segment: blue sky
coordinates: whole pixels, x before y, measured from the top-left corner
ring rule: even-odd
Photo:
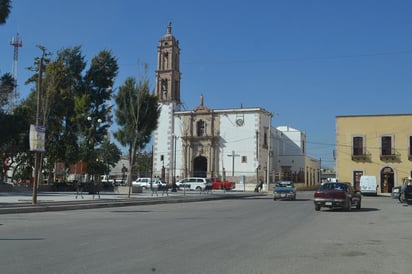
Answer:
[[[200,94],[204,95],[206,106],[213,109],[245,107],[261,107],[274,113],[273,126],[286,125],[306,132],[308,155],[322,159],[323,166],[334,166],[333,153],[335,141],[335,117],[341,115],[411,113],[412,65],[412,1],[390,0],[267,0],[243,1],[221,0],[196,1],[182,0],[169,1],[101,0],[14,0],[11,13],[6,24],[0,26],[0,73],[11,72],[13,60],[13,47],[9,45],[10,38],[18,32],[23,40],[23,47],[19,49],[18,80],[20,97],[25,98],[32,87],[23,84],[32,73],[26,69],[41,52],[35,45],[42,45],[52,52],[65,48],[80,45],[87,61],[104,49],[110,49],[118,59],[120,70],[114,87],[121,86],[127,76],[139,77],[142,62],[148,64],[153,88],[157,57],[157,47],[159,40],[166,32],[168,22],[172,21],[172,33],[180,41],[181,55],[181,96],[186,109],[194,109],[199,103]]]

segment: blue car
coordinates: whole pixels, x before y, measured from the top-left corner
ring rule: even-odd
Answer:
[[[295,200],[296,198],[296,188],[293,183],[294,182],[288,181],[277,181],[276,183],[275,181],[275,186],[273,190],[273,198],[274,200],[281,199],[286,199]]]

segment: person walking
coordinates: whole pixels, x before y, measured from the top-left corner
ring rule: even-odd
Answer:
[[[258,192],[262,191],[263,187],[263,180],[261,179],[259,179],[258,189],[257,193]]]

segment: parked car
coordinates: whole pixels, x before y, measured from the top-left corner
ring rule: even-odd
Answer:
[[[391,197],[394,199],[399,199],[402,186],[396,186],[392,188],[392,190]]]
[[[158,178],[154,178],[150,184],[150,186],[149,188],[152,192],[157,194],[158,191],[163,191],[163,192],[162,196],[165,192],[167,194],[169,189],[171,188],[171,185],[170,185],[165,181],[162,179]]]
[[[314,203],[316,211],[320,211],[321,207],[336,208],[344,208],[345,210],[350,211],[354,205],[357,209],[361,209],[361,203],[362,197],[360,192],[354,190],[351,184],[349,183],[335,182],[337,183],[323,183],[319,188],[314,194]]]
[[[138,178],[134,181],[132,181],[132,186],[140,186],[144,189],[149,189],[150,187],[150,183],[155,179],[144,177],[140,178]]]
[[[154,178],[153,180],[152,178],[151,187],[165,187],[169,185],[167,182],[162,179],[158,178]]]
[[[404,178],[403,184],[401,187],[399,195],[399,201],[402,203],[408,203],[412,202],[412,178],[406,178],[405,180]]]
[[[210,178],[210,179],[212,182],[212,189],[219,189],[228,191],[236,188],[236,182],[222,181],[216,178]]]
[[[184,188],[190,190],[204,191],[211,190],[213,185],[211,180],[206,178],[196,177],[190,177],[181,180],[175,184],[180,188]]]
[[[273,198],[274,200],[281,199],[286,199],[295,200],[296,198],[296,188],[293,183],[294,182],[288,181],[276,181],[275,184],[273,191]]]

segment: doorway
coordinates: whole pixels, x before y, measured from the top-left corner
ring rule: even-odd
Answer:
[[[207,177],[207,158],[202,156],[199,156],[194,159],[194,163],[193,176],[196,177],[203,177],[203,178]]]
[[[353,171],[353,185],[356,191],[360,191],[360,179],[362,175],[363,177],[363,171]]]
[[[381,189],[381,193],[391,193],[394,186],[394,172],[392,168],[390,167],[386,167],[381,170],[381,186],[380,184]]]

